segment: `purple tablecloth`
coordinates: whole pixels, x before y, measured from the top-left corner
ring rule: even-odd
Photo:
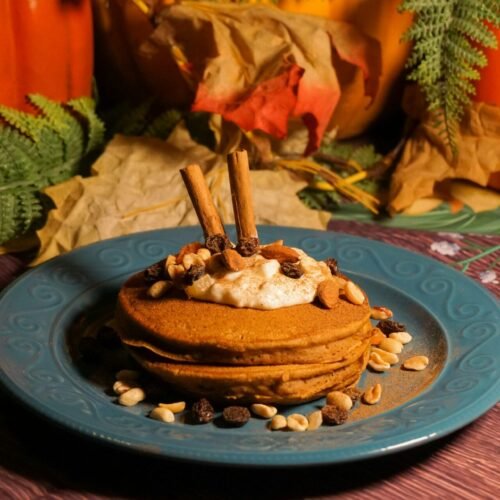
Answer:
[[[346,498],[353,499],[432,498],[475,499],[497,498],[500,487],[498,460],[500,448],[500,409],[499,405],[465,428],[435,442],[392,455],[346,465],[295,469],[238,469],[202,466],[155,459],[112,449],[75,435],[42,419],[0,390],[0,499],[58,498],[73,499],[127,498],[207,498]],[[464,272],[480,282],[496,296],[500,296],[500,235],[490,236],[467,235],[386,229],[376,226],[343,221],[331,223],[330,229],[373,238],[431,256]],[[11,256],[0,256],[0,289],[24,269],[23,259]]]

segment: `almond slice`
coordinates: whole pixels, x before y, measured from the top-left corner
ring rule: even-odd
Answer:
[[[323,281],[318,285],[317,292],[317,296],[320,302],[328,309],[332,309],[337,302],[339,298],[339,288],[336,282],[328,279]]]
[[[226,249],[221,253],[221,257],[224,267],[230,271],[240,271],[246,267],[246,263],[244,259],[236,250],[230,249]]]
[[[298,253],[293,248],[282,245],[273,244],[260,248],[260,254],[267,259],[276,259],[279,263],[290,262],[297,262],[300,257]]]

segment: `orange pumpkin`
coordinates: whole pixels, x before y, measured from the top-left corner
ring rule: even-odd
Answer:
[[[490,27],[497,39],[497,48],[482,48],[484,51],[488,62],[487,66],[480,70],[480,80],[477,81],[475,85],[476,89],[474,100],[478,102],[483,102],[497,106],[500,106],[500,28],[495,28],[490,25]]]
[[[54,100],[65,101],[72,98],[91,94],[93,69],[93,45],[92,20],[90,0],[0,0],[0,73],[2,77],[0,88],[0,103],[12,107],[27,111],[34,111],[25,99],[28,93],[39,93]]]
[[[351,65],[338,63],[339,80],[341,84],[342,95],[331,122],[331,127],[338,127],[338,138],[351,137],[362,132],[383,112],[399,107],[400,96],[396,91],[403,81],[403,70],[410,51],[410,45],[400,41],[403,34],[412,23],[412,16],[406,13],[400,14],[397,10],[401,0],[280,0],[278,4],[280,8],[293,12],[324,16],[336,20],[350,22],[366,34],[378,40],[381,45],[382,59],[382,72],[378,92],[372,104],[364,95],[363,76],[360,71]]]

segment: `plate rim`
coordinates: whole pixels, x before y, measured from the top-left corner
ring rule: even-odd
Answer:
[[[500,384],[500,379],[474,400],[475,405],[470,405],[449,415],[446,420],[449,421],[447,427],[439,427],[429,434],[422,436],[422,431],[418,429],[412,432],[406,432],[407,439],[401,443],[386,447],[378,447],[348,456],[335,456],[335,450],[329,449],[298,452],[290,459],[291,451],[271,452],[279,461],[253,457],[260,452],[227,452],[222,455],[216,451],[214,456],[209,452],[196,457],[190,457],[183,453],[158,451],[142,447],[134,443],[116,439],[109,435],[98,434],[91,428],[58,413],[50,411],[46,406],[16,384],[0,365],[0,382],[14,398],[20,400],[26,407],[47,420],[86,438],[90,438],[111,446],[150,455],[190,462],[240,466],[306,466],[349,462],[371,458],[386,454],[405,450],[443,437],[467,425],[485,413],[497,403]],[[302,236],[319,235],[331,237],[349,238],[381,248],[386,248],[415,256],[441,269],[478,290],[493,303],[496,299],[491,292],[469,277],[450,267],[428,256],[387,243],[360,236],[334,231],[323,231],[301,228],[278,226],[262,226],[258,228],[270,228],[271,232],[290,231],[301,233]],[[159,229],[130,234],[98,242],[79,248],[50,260],[27,271],[3,289],[0,295],[0,308],[5,297],[36,273],[61,259],[73,259],[98,247],[113,245],[120,241],[137,239],[143,236],[170,233],[183,233],[190,234],[194,231],[199,232],[199,226],[186,226],[188,227]],[[445,370],[450,369],[447,358],[442,370],[430,387],[437,383]],[[387,415],[396,410],[400,406],[383,413]],[[416,399],[428,391],[428,386]],[[434,427],[431,422],[427,427]],[[235,227],[227,226],[233,231]]]

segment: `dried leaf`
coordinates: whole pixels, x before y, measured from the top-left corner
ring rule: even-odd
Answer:
[[[309,132],[306,154],[317,149],[340,97],[340,88],[333,62],[335,56],[362,69],[365,78],[367,95],[373,96],[376,92],[381,69],[379,45],[377,41],[361,33],[351,25],[314,16],[297,15],[265,6],[186,2],[165,8],[158,18],[159,25],[143,48],[143,52],[154,51],[154,47],[172,47],[187,82],[194,87],[196,93],[193,109],[217,113],[247,131],[260,130],[280,139],[287,135],[289,119],[300,116]]]
[[[466,111],[457,136],[458,155],[456,163],[448,156],[444,138],[437,134],[430,119],[424,119],[406,143],[401,159],[391,179],[389,210],[393,213],[401,212],[413,206],[418,199],[442,195],[443,182],[455,179],[467,180],[485,188],[495,172],[500,171],[500,108],[483,103],[474,103]],[[447,193],[451,199],[456,198],[475,209],[481,210],[480,206],[474,207],[475,202],[471,202],[450,192],[448,186]],[[414,104],[418,100],[411,100],[411,107],[407,111],[415,116]]]
[[[45,190],[57,207],[49,213],[46,225],[37,233],[40,240],[39,255],[32,264],[38,264],[59,254],[90,243],[117,236],[152,229],[199,224],[178,170],[192,163],[199,163],[205,171],[207,180],[218,209],[225,223],[234,222],[225,158],[194,142],[183,126],[178,126],[166,142],[151,138],[137,138],[116,136],[93,166],[91,178],[83,178],[79,176]],[[251,173],[257,224],[273,224],[324,229],[331,214],[310,210],[301,203],[295,194],[306,185],[305,181],[297,180],[285,171],[258,170]]]

